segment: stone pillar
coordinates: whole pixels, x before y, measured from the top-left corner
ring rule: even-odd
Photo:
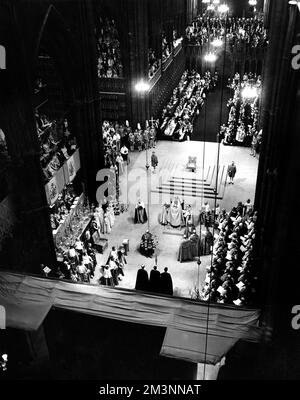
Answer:
[[[10,167],[12,171],[12,199],[16,213],[17,221],[13,243],[8,260],[1,260],[1,264],[8,263],[16,269],[31,272],[39,272],[39,263],[52,264],[55,259],[55,255],[48,207],[39,157],[39,145],[34,116],[34,107],[32,102],[33,94],[32,82],[30,78],[31,63],[21,30],[21,24],[17,17],[14,4],[9,4],[7,8],[10,25],[6,32],[7,58],[7,69],[1,72],[0,84],[1,88],[0,101],[1,127],[5,133],[11,162]]]

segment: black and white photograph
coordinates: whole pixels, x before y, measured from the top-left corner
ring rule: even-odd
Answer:
[[[248,381],[249,390],[254,389],[250,381],[300,381],[300,74],[300,0],[0,0],[0,382],[15,390],[26,390],[10,381],[67,381],[70,396],[89,399],[114,398],[199,397],[222,385],[231,390],[234,381]],[[91,394],[77,392],[76,381],[90,381],[86,388]],[[32,384],[31,396],[40,389]]]

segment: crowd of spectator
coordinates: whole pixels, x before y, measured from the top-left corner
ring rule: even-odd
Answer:
[[[262,135],[259,131],[258,124],[259,103],[261,88],[261,77],[251,73],[244,75],[242,80],[239,73],[236,73],[232,81],[230,81],[228,86],[233,90],[233,97],[229,99],[227,105],[229,109],[229,115],[227,124],[222,124],[219,136],[224,145],[245,145],[253,148],[252,154],[259,152],[259,147],[261,143]],[[254,96],[247,97],[247,93],[243,92],[250,89],[255,91]]]
[[[7,145],[5,135],[2,129],[0,127],[0,155],[1,153],[3,154],[7,153]]]
[[[158,69],[159,69],[160,65],[160,60],[157,58],[154,50],[150,48],[148,52],[148,76],[150,80],[155,74]]]
[[[229,213],[224,210],[216,212],[215,222],[217,225],[213,249],[212,264],[207,267],[207,273],[204,287],[201,296],[203,300],[215,302],[245,306],[251,306],[255,304],[257,276],[253,261],[253,249],[256,232],[256,225],[257,215],[249,198],[245,203],[239,202]]]
[[[114,19],[106,18],[104,19],[100,18],[100,26],[97,45],[98,51],[98,76],[102,78],[123,78],[123,68],[120,45],[119,36],[115,21]]]
[[[166,35],[163,35],[162,38],[162,63],[163,63],[168,59],[171,54],[172,50],[172,43],[167,41],[167,39]]]
[[[36,111],[35,117],[36,119],[36,125],[40,146],[40,160],[44,175],[45,182],[49,181],[55,173],[74,152],[77,149],[76,138],[69,130],[68,120],[65,117],[58,120],[51,119],[44,114],[40,114]]]
[[[57,262],[55,266],[50,268],[42,263],[41,266],[41,274],[46,277],[52,277],[62,279],[70,280],[74,282],[79,282],[90,283],[91,278],[93,278],[96,265],[97,265],[96,257],[96,253],[90,241],[83,241],[78,239],[73,246],[72,246],[65,252],[57,254]]]
[[[66,218],[70,214],[71,208],[78,197],[74,191],[72,184],[68,184],[58,196],[56,201],[50,208],[50,214],[51,226],[52,230],[56,230]]]
[[[100,275],[99,282],[101,285],[110,286],[114,287],[119,285],[119,281],[123,279],[120,277],[125,275],[124,272],[125,266],[127,262],[125,255],[125,250],[123,246],[118,247],[113,246],[110,252],[106,265],[100,266]]]
[[[173,91],[172,97],[162,112],[162,122],[160,126],[161,131],[167,136],[171,136],[175,139],[181,141],[190,139],[193,131],[193,122],[196,115],[200,110],[204,103],[204,100],[208,91],[213,90],[217,84],[218,80],[218,75],[216,72],[213,76],[208,70],[201,78],[200,74],[193,70],[184,72],[177,87]]]
[[[141,125],[137,123],[137,127],[134,131],[127,120],[124,125],[123,123],[104,121],[102,127],[102,133],[104,148],[104,162],[106,168],[114,168],[121,175],[124,169],[124,164],[128,164],[130,161],[129,152],[140,151],[156,147],[157,129],[158,124],[156,120],[151,119],[150,121],[146,121],[145,125],[145,129],[142,129]]]
[[[191,25],[186,28],[186,39],[188,44],[203,46],[204,44],[209,43],[216,39],[224,39],[226,31],[227,42],[232,49],[244,46],[251,48],[264,47],[267,43],[267,34],[262,17],[248,18],[242,18],[230,17],[226,19],[225,17],[212,17],[205,15],[196,18]]]

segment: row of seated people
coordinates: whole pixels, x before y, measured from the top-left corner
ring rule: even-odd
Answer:
[[[180,141],[190,139],[193,129],[193,122],[195,117],[203,105],[206,94],[210,88],[212,79],[211,74],[208,70],[203,77],[194,71],[189,74],[184,73],[183,77],[186,81],[186,84],[181,81],[176,89],[174,89],[172,97],[166,108],[163,110],[162,119],[162,123],[160,128],[164,133],[164,135],[171,137]],[[183,86],[185,90],[181,90]]]
[[[172,50],[172,43],[167,41],[167,39],[165,35],[163,35],[162,40],[162,63],[163,63],[170,57]]]
[[[90,283],[91,278],[93,278],[97,263],[96,256],[96,252],[91,242],[78,239],[73,246],[72,246],[66,251],[57,254],[57,264],[49,267],[44,264],[41,264],[41,274],[46,277],[52,277],[62,279],[70,280],[74,282],[79,282]]]
[[[190,206],[186,207],[185,216],[185,228],[183,234],[183,239],[180,245],[177,259],[181,262],[192,261],[197,257],[211,254],[214,239],[211,231],[218,229],[219,225],[219,219],[224,217],[226,215],[226,211],[220,209],[220,205],[216,203],[216,207],[211,209],[209,204],[206,200],[201,208],[198,218],[196,219],[193,214]],[[250,199],[248,199],[245,204],[239,203],[238,207],[244,217],[253,208]],[[196,227],[199,223],[200,227],[200,232],[196,234]]]
[[[182,42],[183,38],[179,36],[176,29],[173,29],[172,33],[172,37],[171,40],[168,41],[166,36],[167,35],[163,34],[162,39],[162,62],[164,63],[170,56],[172,52],[172,49],[174,49]]]
[[[213,248],[213,254],[212,263],[207,268],[207,275],[201,296],[203,300],[245,306],[251,306],[255,304],[255,295],[257,280],[257,272],[255,269],[253,261],[253,251],[256,232],[255,225],[257,218],[257,214],[250,205],[245,213],[242,203],[240,203],[228,213],[224,211],[218,216],[218,233],[215,238]]]
[[[52,120],[44,114],[39,115],[37,111],[35,115],[36,121],[36,127],[40,144],[40,161],[42,166],[45,182],[49,181],[56,171],[58,171],[64,163],[74,152],[77,148],[76,138],[69,130],[68,122],[66,118],[59,120]]]
[[[107,18],[104,19],[100,18],[100,24],[97,47],[98,49],[98,76],[102,78],[122,78],[124,75],[123,70],[123,66],[121,58],[121,51],[120,47],[119,34],[116,25],[115,20]]]
[[[157,58],[154,50],[150,48],[148,51],[148,76],[150,80],[155,74],[159,68],[160,66],[160,62],[158,58]]]
[[[202,15],[204,16],[197,17],[195,21],[186,28],[186,39],[189,44],[193,44],[201,46],[214,40],[224,38],[225,32],[227,36],[227,40],[231,48],[238,47],[245,45],[252,48],[265,46],[267,42],[267,33],[264,27],[263,19],[259,17],[251,18],[241,18],[229,17],[226,22],[226,17],[211,17],[207,15]]]
[[[5,135],[2,129],[0,127],[0,155],[1,153],[3,154],[7,153],[7,145]]]
[[[133,131],[127,120],[125,125],[106,121],[103,122],[102,129],[102,133],[104,148],[104,165],[109,168],[116,165],[119,171],[122,172],[123,168],[123,162],[129,163],[129,150],[132,152],[136,150],[140,151],[151,148],[155,148],[157,135],[157,121],[152,119],[150,122],[146,121],[145,128],[143,130],[138,122],[137,128]]]
[[[119,285],[119,281],[121,281],[121,276],[125,276],[124,272],[125,266],[127,262],[125,255],[125,250],[123,246],[120,246],[117,250],[117,246],[113,246],[111,250],[106,264],[100,267],[100,277],[98,282],[102,285],[114,287]]]
[[[78,198],[73,188],[72,184],[66,186],[62,193],[59,194],[57,199],[55,203],[50,207],[50,214],[51,226],[52,230],[56,230],[61,224],[64,219],[69,215],[76,198]]]
[[[219,139],[225,145],[245,145],[250,147],[252,139],[258,135],[258,124],[259,102],[261,86],[261,77],[250,73],[244,75],[242,80],[238,72],[234,77],[228,86],[234,92],[233,97],[229,99],[227,106],[229,109],[228,123],[222,125],[220,130]],[[247,97],[247,91],[255,91],[255,93],[249,97]]]
[[[155,265],[148,275],[145,265],[141,265],[140,269],[138,269],[136,279],[135,290],[150,292],[168,295],[173,295],[173,283],[171,275],[168,271],[167,267],[164,268],[164,272],[161,273]]]

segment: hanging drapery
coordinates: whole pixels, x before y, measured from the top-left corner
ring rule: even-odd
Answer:
[[[210,305],[204,302],[197,302],[182,298],[170,297],[165,297],[129,290],[74,283],[5,272],[0,272],[0,305],[5,306],[7,317],[7,327],[29,330],[36,330],[42,323],[47,314],[52,307],[108,318],[129,322],[164,327],[168,328],[162,351],[164,355],[174,354],[174,347],[177,347],[177,353],[190,361],[201,362],[204,358],[204,339],[208,333],[208,344],[207,349],[210,353],[207,362],[216,363],[238,339],[257,340],[257,323],[259,316],[259,310],[223,305]],[[196,345],[198,355],[193,355]]]

